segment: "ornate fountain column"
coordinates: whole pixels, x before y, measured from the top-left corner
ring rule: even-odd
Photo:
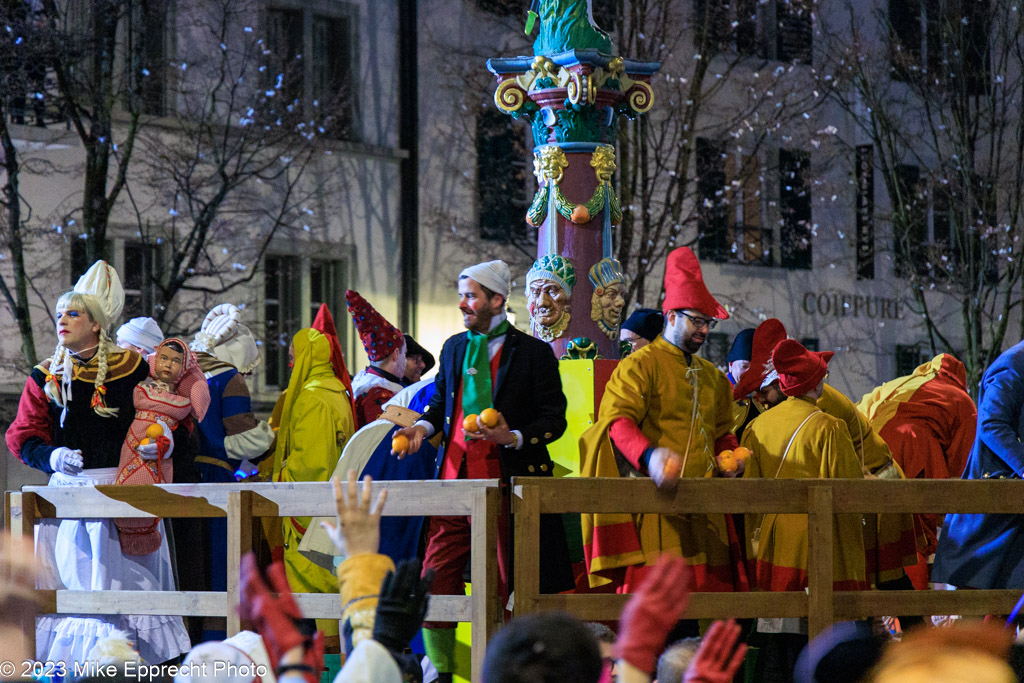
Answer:
[[[550,342],[558,357],[619,359],[618,333],[624,304],[625,278],[620,264],[613,257],[612,228],[623,216],[610,180],[615,170],[614,135],[621,115],[631,119],[648,111],[654,103],[650,80],[661,64],[638,62],[613,55],[610,38],[593,23],[589,0],[541,0],[537,5],[541,28],[531,56],[489,59],[487,66],[499,81],[493,98],[498,109],[530,124],[534,140],[534,171],[539,188],[524,220],[538,228],[538,258],[526,277],[526,291],[533,335]]]

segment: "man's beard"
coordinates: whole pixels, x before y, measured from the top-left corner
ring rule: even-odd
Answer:
[[[480,333],[484,333],[489,332],[490,324],[497,312],[489,307],[485,307],[476,312],[470,311],[470,315],[474,318],[470,321],[465,321],[466,328],[472,331]]]

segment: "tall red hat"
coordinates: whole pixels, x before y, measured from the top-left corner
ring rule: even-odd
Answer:
[[[681,247],[672,251],[667,258],[664,280],[665,298],[662,307],[665,314],[672,310],[685,309],[695,309],[707,316],[719,319],[727,319],[729,316],[726,310],[715,300],[704,283],[699,263],[691,248]]]
[[[401,348],[404,342],[404,338],[402,332],[383,317],[357,292],[353,290],[346,290],[346,296],[347,308],[353,320],[370,361],[381,361],[397,349]]]
[[[733,388],[734,399],[739,400],[759,389],[764,379],[771,370],[771,358],[772,352],[779,343],[788,337],[784,325],[777,319],[771,318],[761,323],[756,329],[753,336],[750,362],[750,366]]]
[[[352,380],[344,359],[333,317],[326,304],[322,304],[311,326],[326,336],[330,342],[331,350],[331,362],[336,376],[347,390],[350,403],[353,399]]]
[[[772,360],[775,370],[779,373],[780,388],[786,396],[800,396],[814,389],[827,373],[829,360],[835,355],[832,351],[820,352],[810,351],[797,341],[792,339],[785,339],[778,344],[772,353]]]

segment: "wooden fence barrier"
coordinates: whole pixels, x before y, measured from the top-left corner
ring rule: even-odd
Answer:
[[[714,479],[684,480],[671,492],[658,489],[650,479],[576,479],[516,478],[513,482],[515,615],[557,609],[587,620],[616,620],[629,596],[609,594],[539,595],[539,515],[543,513],[803,513],[808,515],[809,553],[807,592],[693,593],[686,614],[688,618],[808,617],[811,638],[836,621],[874,616],[951,614],[974,615],[1010,613],[1022,590],[916,591],[882,591],[836,592],[832,591],[833,515],[845,513],[996,513],[1024,514],[1024,480],[892,480],[764,479],[742,480]]]
[[[21,492],[7,492],[5,518],[13,533],[31,537],[38,519],[221,517],[227,517],[227,592],[181,591],[95,591],[39,590],[45,614],[131,614],[227,617],[229,636],[240,630],[238,614],[240,557],[252,548],[254,519],[264,517],[314,516],[335,515],[335,506],[332,485],[325,483],[256,484],[179,484],[144,486],[52,487],[25,487]],[[453,481],[376,481],[373,488],[390,490],[384,516],[470,515],[472,596],[432,596],[427,616],[432,621],[471,622],[473,644],[471,655],[473,680],[480,680],[486,644],[500,625],[503,612],[497,594],[497,524],[500,496],[497,480],[461,480]],[[337,595],[295,594],[304,615],[313,618],[339,618],[341,606]],[[26,631],[34,641],[34,626],[26,624]]]

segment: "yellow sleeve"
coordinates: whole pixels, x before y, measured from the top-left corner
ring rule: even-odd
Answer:
[[[841,419],[831,419],[820,431],[822,457],[821,462],[821,478],[840,478],[863,479],[858,456],[855,451],[847,426]]]
[[[760,463],[760,456],[762,449],[757,439],[755,432],[751,427],[754,423],[753,421],[743,433],[741,445],[752,452],[746,463],[743,476],[745,478],[758,478],[762,476],[762,469]],[[760,415],[755,421],[762,419]]]
[[[394,571],[395,565],[387,555],[366,553],[346,558],[337,568],[342,610],[342,621],[348,621],[353,629],[352,642],[353,646],[362,640],[371,637],[381,584],[388,571]]]
[[[716,422],[714,439],[717,440],[734,431],[735,415],[734,411],[736,406],[732,393],[732,389],[727,377],[715,367],[712,371],[715,376],[715,386]]]

